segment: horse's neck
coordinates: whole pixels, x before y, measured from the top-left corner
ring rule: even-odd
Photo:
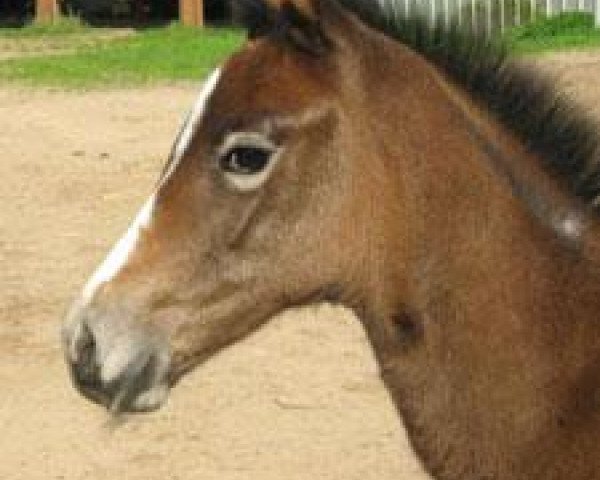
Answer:
[[[410,181],[404,181],[403,205],[412,209],[408,221],[390,236],[405,239],[400,230],[413,229],[414,253],[409,264],[404,257],[397,265],[410,291],[388,300],[379,316],[376,310],[364,322],[383,368],[384,378],[406,422],[416,448],[440,479],[471,478],[470,472],[489,471],[489,478],[561,478],[582,479],[600,470],[600,449],[582,450],[594,454],[571,465],[563,452],[573,452],[591,439],[580,428],[581,422],[599,429],[600,400],[597,405],[585,399],[584,391],[600,394],[600,377],[588,373],[600,367],[600,278],[595,268],[578,254],[578,225],[555,223],[581,211],[506,132],[454,95],[450,87],[437,86],[431,79],[414,92],[418,112],[407,112],[399,129],[412,139],[412,147],[397,154],[415,155],[419,161],[411,161]],[[533,465],[527,455],[538,457]]]

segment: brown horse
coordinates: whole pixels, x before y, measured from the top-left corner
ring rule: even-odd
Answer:
[[[159,407],[178,378],[220,349],[246,335],[285,307],[319,301],[339,302],[354,309],[367,331],[385,382],[406,425],[415,450],[432,477],[442,480],[600,480],[600,278],[596,200],[600,194],[598,144],[592,124],[554,93],[547,82],[505,59],[500,48],[454,28],[431,28],[417,18],[400,18],[395,3],[353,0],[243,0],[236,5],[250,36],[246,45],[211,76],[183,128],[156,189],[135,222],[89,282],[70,313],[63,332],[66,354],[76,386],[87,396],[115,411],[148,410]]]

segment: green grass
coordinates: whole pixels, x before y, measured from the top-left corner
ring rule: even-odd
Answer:
[[[560,50],[589,48],[600,47],[600,29],[595,29],[593,15],[586,13],[573,12],[562,14],[548,18],[542,18],[535,22],[511,29],[507,35],[507,39],[512,49],[517,53],[535,53]]]
[[[67,88],[88,88],[108,86],[126,86],[177,80],[197,80],[203,77],[241,44],[243,38],[241,32],[231,29],[196,29],[173,25],[168,27],[150,29],[137,32],[123,38],[105,40],[92,45],[76,46],[74,51],[64,53],[42,54],[0,61],[0,82],[11,82]],[[26,32],[21,34],[41,38],[45,33]]]
[[[51,25],[33,25],[19,29],[0,29],[0,82],[59,87],[69,89],[127,86],[182,80],[197,80],[202,78],[242,43],[244,34],[234,29],[188,28],[177,25],[138,31],[92,28],[71,17]],[[519,54],[578,48],[600,47],[600,30],[594,28],[592,15],[583,13],[569,13],[547,19],[542,17],[536,22],[511,29],[506,37],[512,50]]]

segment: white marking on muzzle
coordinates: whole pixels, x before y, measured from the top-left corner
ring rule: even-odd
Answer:
[[[150,196],[125,234],[115,245],[106,258],[86,284],[83,290],[83,296],[85,301],[90,301],[99,287],[114,278],[127,262],[130,255],[134,251],[139,239],[142,230],[149,227],[152,220],[156,198],[156,192]]]

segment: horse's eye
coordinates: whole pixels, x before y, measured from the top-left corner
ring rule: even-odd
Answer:
[[[235,147],[228,151],[220,160],[220,166],[224,171],[237,174],[251,175],[262,171],[267,165],[272,154],[270,150],[262,148],[252,147]]]

